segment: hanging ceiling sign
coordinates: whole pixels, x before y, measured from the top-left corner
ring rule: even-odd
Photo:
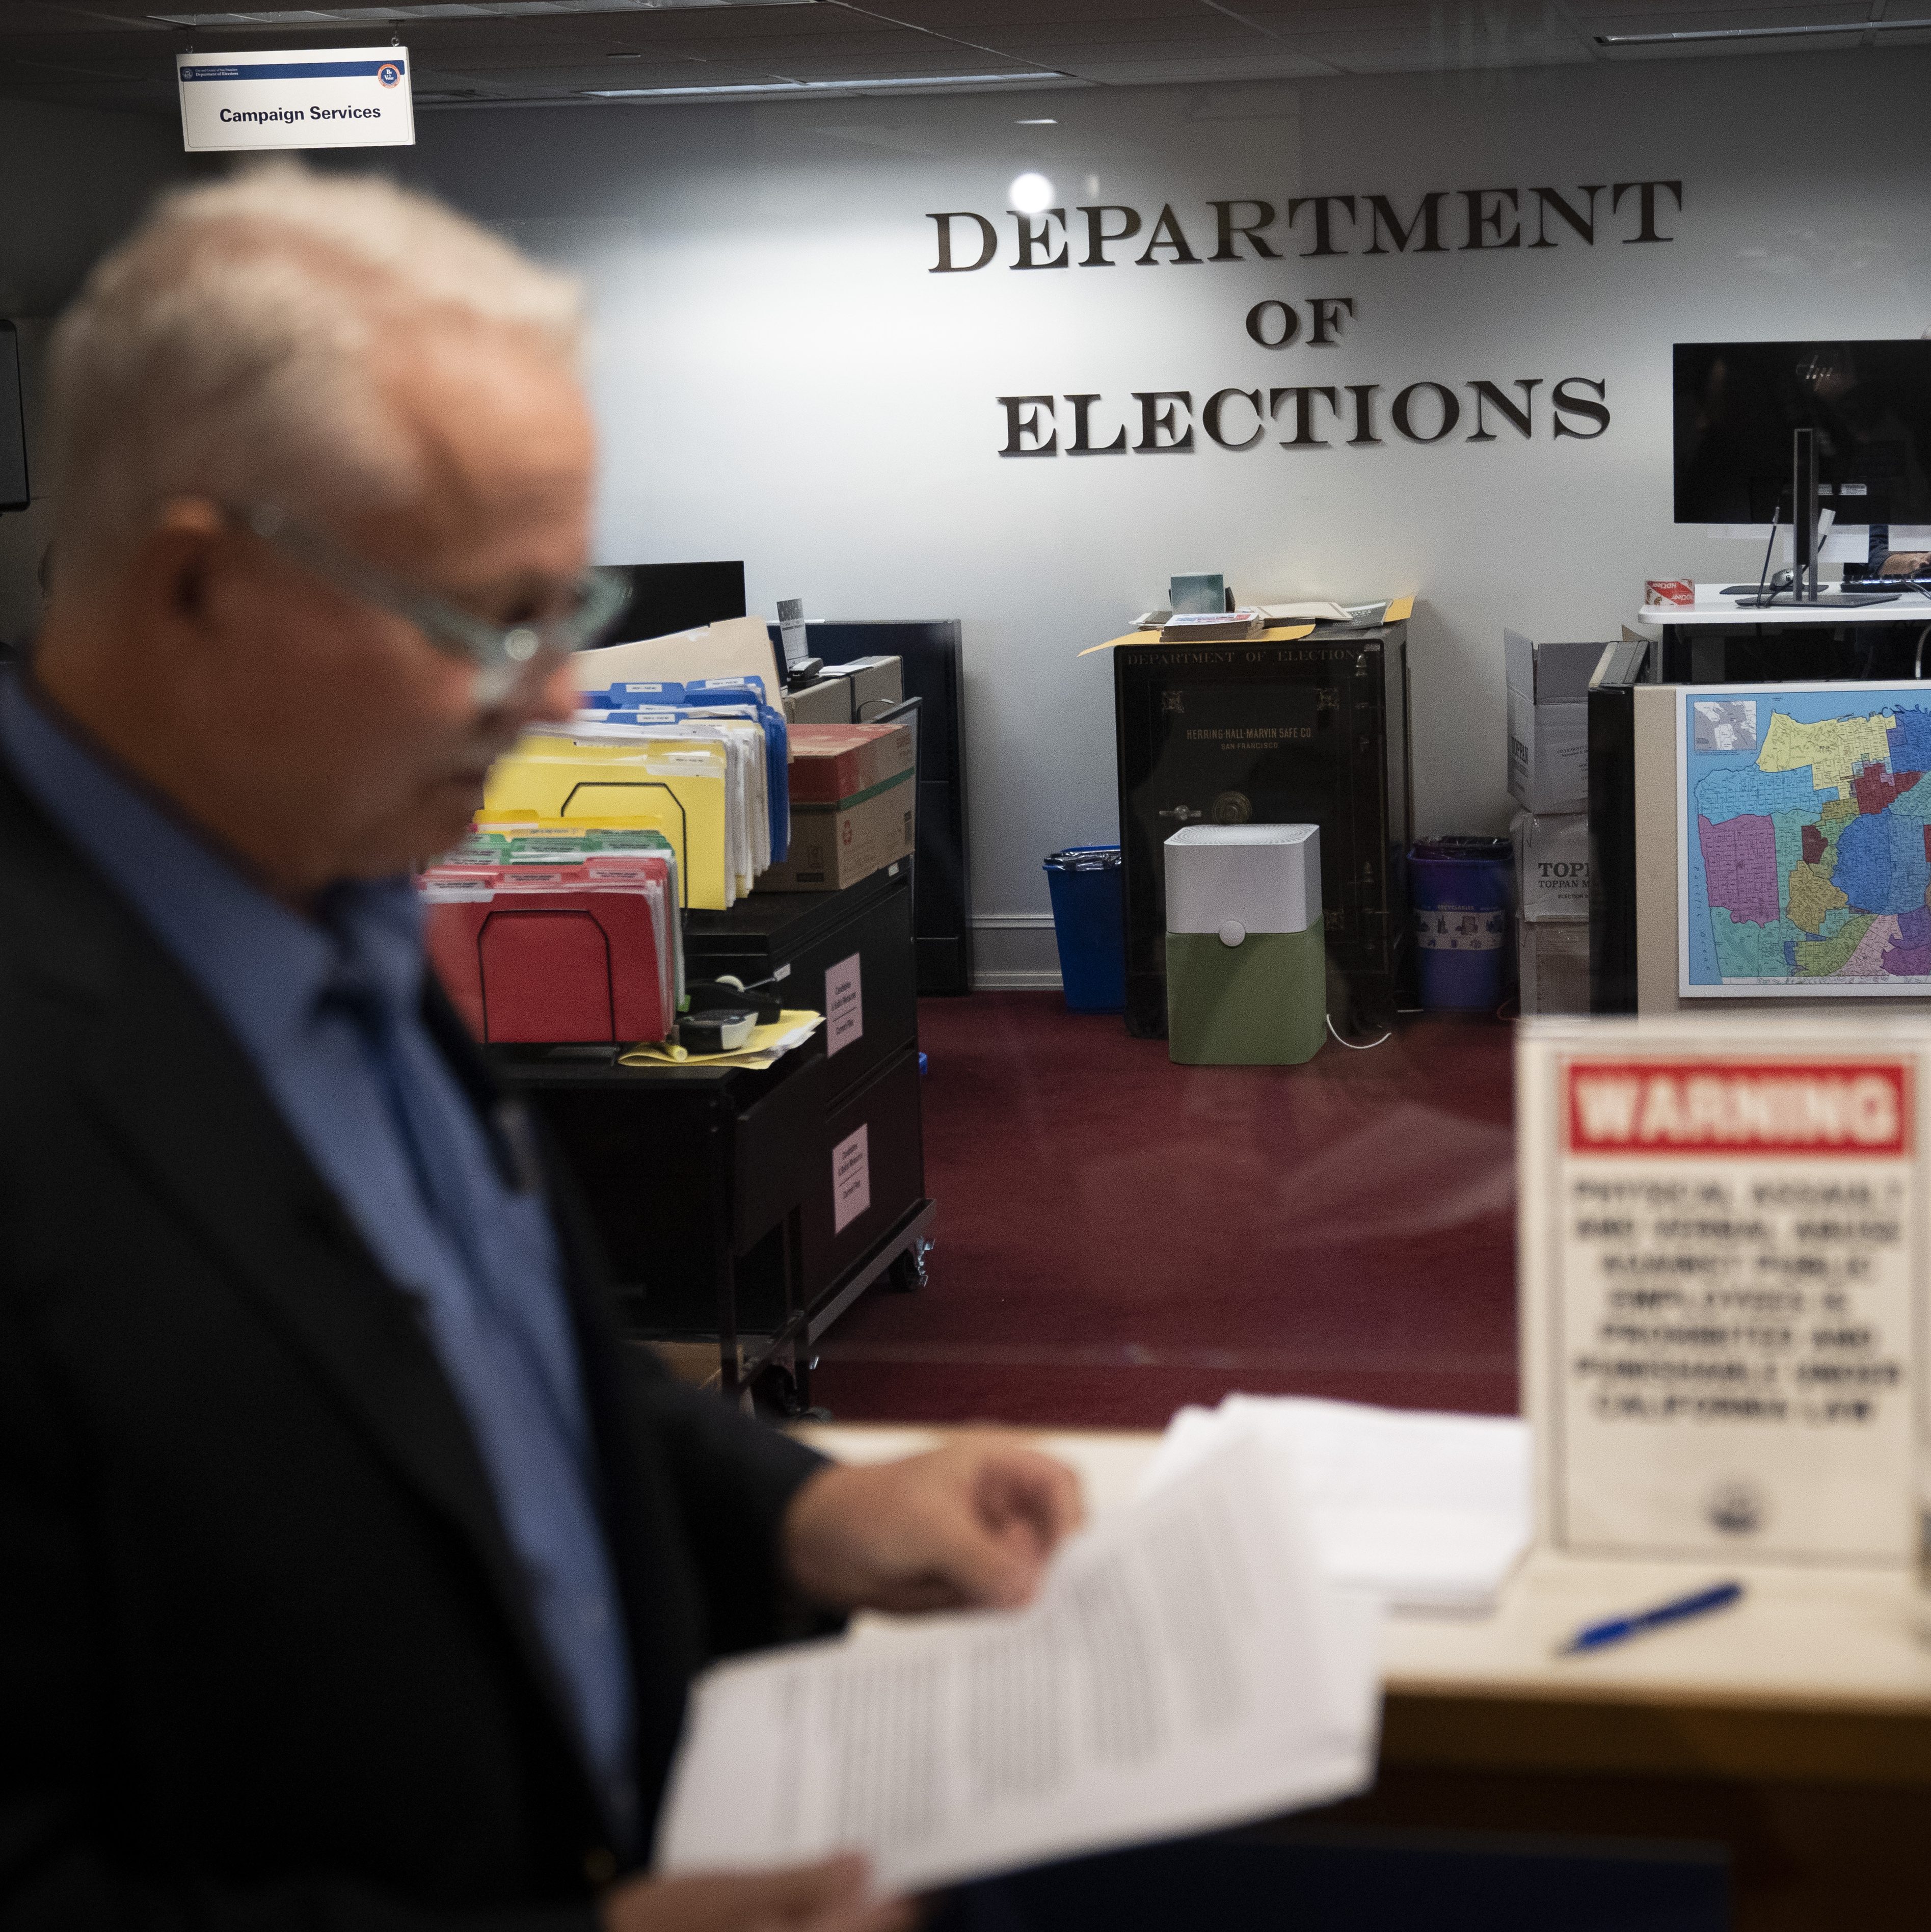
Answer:
[[[408,50],[397,45],[376,47],[223,54],[187,53],[177,57],[184,148],[189,152],[334,148],[415,144]]]

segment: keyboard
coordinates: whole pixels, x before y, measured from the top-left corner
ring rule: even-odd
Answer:
[[[1771,591],[1767,586],[1759,596],[1756,586],[1726,586],[1723,595],[1732,596],[1739,608],[1852,608],[1878,605],[1897,601],[1899,593],[1895,590],[1867,591],[1864,587],[1870,580],[1858,580],[1855,590],[1847,592],[1829,592],[1799,598],[1788,589]],[[1735,594],[1740,591],[1747,593],[1740,596]]]

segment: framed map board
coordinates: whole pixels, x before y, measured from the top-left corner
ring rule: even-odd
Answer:
[[[1679,992],[1683,997],[1931,998],[1931,681],[1893,686],[1849,682],[1682,687],[1678,698]]]

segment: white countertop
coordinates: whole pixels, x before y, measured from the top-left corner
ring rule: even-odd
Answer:
[[[1912,590],[1898,592],[1893,602],[1852,608],[1812,607],[1792,604],[1788,598],[1761,609],[1721,595],[1725,581],[1696,583],[1696,602],[1692,605],[1644,604],[1636,614],[1633,624],[1648,633],[1666,626],[1705,627],[1771,623],[1798,626],[1849,623],[1931,622],[1931,598]],[[1855,590],[1855,586],[1827,584],[1826,590]],[[1741,577],[1728,582],[1746,581]]]
[[[1466,1616],[1401,1613],[1387,1618],[1384,1649],[1386,1689],[1392,1696],[1561,1701],[1931,1718],[1931,1649],[1912,1634],[1915,1586],[1905,1572],[1583,1559],[1542,1550],[1531,1553],[1490,1614]],[[1730,1575],[1744,1580],[1747,1595],[1738,1606],[1582,1658],[1557,1659],[1555,1646],[1584,1623],[1664,1601]],[[1127,1501],[1159,1438],[1152,1433],[1045,1432],[1036,1441],[1081,1472],[1090,1509],[1100,1512]],[[796,1432],[825,1453],[847,1461],[891,1460],[935,1444],[946,1430],[824,1425]]]

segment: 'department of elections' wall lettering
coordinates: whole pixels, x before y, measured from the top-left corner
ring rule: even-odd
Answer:
[[[1098,269],[1177,268],[1395,254],[1426,256],[1674,242],[1662,224],[1684,206],[1681,179],[1648,179],[1590,184],[1426,190],[1406,208],[1381,193],[1300,196],[1276,202],[1256,196],[1162,205],[1156,214],[1124,203],[1004,211],[999,218],[971,209],[931,212],[934,276]],[[1309,380],[1247,387],[1206,380],[1186,388],[1051,392],[999,396],[1006,458],[1185,454],[1209,446],[1231,452],[1254,449],[1273,440],[1285,449],[1503,440],[1506,436],[1595,440],[1612,422],[1606,377],[1579,374],[1520,375],[1437,370],[1420,376],[1336,384]],[[1313,293],[1312,279],[1306,291],[1229,305],[1229,338],[1274,352],[1332,349],[1354,332],[1372,329],[1373,314],[1354,293]]]

